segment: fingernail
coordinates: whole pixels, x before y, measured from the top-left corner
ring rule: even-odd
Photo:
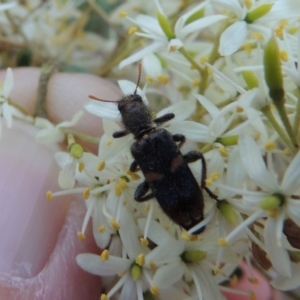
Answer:
[[[24,278],[29,278],[37,275],[43,268],[47,262],[56,244],[58,235],[63,225],[69,206],[69,201],[65,199],[57,199],[50,203],[46,200],[46,192],[50,190],[55,191],[59,190],[57,183],[58,168],[52,156],[59,149],[52,146],[38,145],[35,140],[36,128],[14,120],[12,129],[3,128],[0,150],[0,162],[1,167],[0,178],[0,272],[12,276],[18,276]]]

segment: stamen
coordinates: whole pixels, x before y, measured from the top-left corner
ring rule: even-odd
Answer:
[[[252,51],[253,51],[250,45],[249,44],[245,44],[244,47],[245,52],[250,55],[251,53],[252,55]]]
[[[47,201],[52,202],[53,198],[53,193],[50,191],[49,190],[46,194]]]
[[[150,290],[153,295],[157,297],[160,297],[160,291],[158,287],[156,286],[151,286]]]
[[[101,171],[105,169],[106,165],[105,161],[101,161],[103,162],[100,162],[97,168],[98,171]]]
[[[140,241],[143,247],[147,247],[149,244],[148,240],[144,238],[140,238]]]
[[[80,241],[84,241],[86,238],[85,234],[81,232],[77,232],[77,236]]]
[[[136,263],[140,266],[142,266],[140,267],[144,266],[145,262],[145,255],[143,254],[139,254],[136,259]]]
[[[261,217],[265,215],[265,213],[263,210],[259,210],[253,214],[246,219],[230,233],[222,243],[226,241],[226,243],[231,243],[233,239],[249,226],[251,224]]]
[[[113,219],[110,223],[113,229],[117,231],[120,230],[120,226],[117,222],[116,219]]]
[[[80,162],[78,166],[78,171],[81,173],[84,169],[85,168],[85,164],[82,162]]]
[[[106,294],[102,294],[100,298],[100,300],[110,300],[109,297],[108,298]]]
[[[150,224],[153,217],[153,215],[154,209],[152,204],[150,204],[148,205],[149,209],[148,212],[145,226],[144,231],[144,237],[142,237],[146,240],[147,240],[149,228],[150,228]]]
[[[105,233],[106,231],[106,227],[103,225],[99,227],[98,230],[99,233]]]
[[[106,248],[101,254],[100,256],[102,261],[104,262],[109,260],[110,255],[108,250]]]
[[[137,32],[137,28],[135,27],[131,27],[128,32],[129,35],[133,35]]]
[[[90,193],[91,195],[90,190],[89,188],[86,188],[83,193],[83,197],[85,201],[86,200],[90,198]]]
[[[122,19],[126,17],[127,17],[128,13],[127,15],[127,12],[124,11],[119,14],[119,18]],[[102,300],[102,299],[101,298],[101,300]]]

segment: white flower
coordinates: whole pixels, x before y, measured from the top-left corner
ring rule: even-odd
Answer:
[[[174,27],[174,32],[175,38],[169,39],[168,38],[161,27],[157,19],[146,15],[139,15],[134,19],[128,18],[131,22],[140,27],[143,32],[141,33],[137,32],[136,35],[148,38],[153,42],[151,44],[139,51],[122,61],[119,66],[121,68],[138,61],[145,57],[146,55],[157,52],[168,51],[169,53],[174,52],[183,46],[188,36],[196,32],[198,35],[201,30],[214,24],[226,18],[224,15],[215,15],[204,17],[191,23],[185,24],[189,17],[206,6],[207,2],[203,2],[181,16],[177,21]],[[158,1],[155,1],[160,14],[165,15],[161,8]]]
[[[62,131],[64,128],[68,128],[73,126],[77,124],[83,115],[83,111],[78,111],[73,117],[71,121],[65,121],[56,125],[54,125],[49,121],[46,119],[37,117],[35,120],[35,126],[42,129],[37,133],[37,134],[36,138],[39,142],[47,144],[54,143],[60,143],[64,141],[65,139],[66,134]]]
[[[247,7],[248,3],[235,0],[211,0],[212,3],[216,3],[216,5],[221,5],[234,12],[238,19],[223,32],[220,38],[219,53],[223,56],[228,56],[234,53],[245,44],[247,38],[249,38],[249,32],[258,32],[264,36],[264,40],[268,40],[274,27],[279,24],[280,21],[292,18],[296,18],[300,11],[299,6],[297,7],[293,1],[273,1],[273,3],[269,1],[262,1],[251,3],[250,7]],[[254,21],[246,19],[254,11],[254,15],[257,10],[263,11],[262,17],[258,12],[254,17]]]
[[[292,277],[292,271],[291,264],[287,249],[283,243],[284,239],[283,232],[284,220],[290,218],[300,227],[300,213],[298,201],[292,197],[299,192],[300,178],[300,153],[298,153],[290,163],[284,174],[280,174],[281,179],[281,184],[279,184],[272,161],[271,153],[268,156],[268,169],[266,166],[259,148],[253,138],[244,134],[240,136],[239,145],[240,153],[243,164],[250,178],[262,191],[254,191],[240,190],[232,188],[238,194],[242,195],[244,199],[240,203],[241,207],[245,213],[256,211],[234,230],[226,239],[231,240],[254,222],[262,217],[267,217],[264,223],[264,229],[263,233],[264,239],[264,245],[261,246],[267,253],[273,266],[277,273],[285,277]],[[267,213],[267,208],[261,207],[269,197],[272,204],[268,217]]]

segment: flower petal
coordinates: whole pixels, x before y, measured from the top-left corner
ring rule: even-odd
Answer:
[[[137,84],[127,80],[118,80],[118,83],[120,88],[125,96],[133,95],[136,88],[136,86],[137,88],[137,92],[135,93],[142,97],[143,102],[147,105],[149,104],[144,92],[139,86],[138,88],[137,85]]]
[[[165,265],[159,268],[156,272],[153,278],[153,282],[152,284],[159,287],[160,288],[167,288],[179,281],[182,278],[184,269],[183,269],[181,261],[178,259],[177,261],[173,261],[171,264]]]
[[[191,114],[195,112],[196,108],[196,101],[192,99],[192,100],[181,101],[166,108],[162,110],[157,113],[157,117],[160,117],[168,113],[174,113],[175,115],[176,121],[179,121],[187,119]]]
[[[271,192],[276,192],[279,187],[274,175],[270,173],[267,169],[258,146],[255,142],[253,138],[248,135],[241,134],[239,140],[239,145],[240,155],[245,168],[248,174],[253,181],[259,186],[265,190]]]
[[[7,99],[9,96],[12,90],[14,84],[14,80],[12,70],[13,69],[9,68],[7,70],[5,79],[3,89],[3,96]],[[0,8],[1,10],[1,5]]]
[[[126,271],[130,266],[132,262],[130,260],[117,257],[113,256],[110,256],[109,260],[103,262],[100,256],[99,255],[91,254],[81,254],[77,255],[76,260],[77,264],[84,270],[95,275],[104,276],[110,276],[118,274]]]
[[[232,54],[236,52],[245,42],[247,35],[247,25],[245,21],[237,21],[226,29],[222,34],[220,38],[220,40],[219,53],[223,56],[227,56]]]
[[[160,48],[166,45],[166,43],[161,41],[157,41],[153,43],[139,51],[138,51],[132,55],[122,61],[121,62],[119,65],[119,69],[121,69],[128,65],[129,65],[140,60],[147,55],[155,52]]]
[[[181,30],[180,35],[181,38],[187,36],[187,35],[196,31],[198,32],[202,30],[202,29],[210,26],[222,20],[227,18],[227,16],[223,15],[211,15],[213,16],[208,16],[200,19],[191,23],[186,26]]]
[[[298,152],[298,153],[294,158],[285,172],[282,182],[281,187],[283,191],[287,194],[293,194],[299,188],[300,184],[300,152]]]
[[[117,104],[98,101],[93,100],[89,102],[89,103],[85,105],[85,109],[90,113],[99,117],[108,119],[120,122],[122,119],[121,120],[121,115],[118,109]]]
[[[300,271],[299,264],[292,263],[292,276],[290,277],[284,277],[280,276],[280,277],[276,279],[271,281],[272,286],[276,288],[277,289],[284,291],[289,291],[299,287],[300,279]]]
[[[264,235],[265,243],[266,250],[269,257],[275,270],[281,275],[287,277],[291,277],[291,264],[287,250],[279,246],[277,241],[276,232],[277,228],[276,219],[272,218],[269,217],[266,222],[265,227]]]

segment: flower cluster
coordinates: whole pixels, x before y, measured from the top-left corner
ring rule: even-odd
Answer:
[[[114,132],[121,131],[122,116],[117,104],[93,100],[84,108],[90,113],[103,118],[104,133],[98,142],[99,150],[97,155],[85,151],[80,142],[80,136],[68,129],[80,120],[82,111],[75,115],[72,121],[54,125],[43,119],[36,119],[36,125],[42,128],[37,137],[38,141],[57,143],[68,140],[68,151],[56,153],[55,157],[61,169],[58,178],[62,191],[48,192],[48,200],[67,194],[82,194],[88,209],[78,237],[84,241],[87,223],[92,220],[94,237],[99,248],[99,254],[84,253],[77,256],[76,260],[79,266],[92,274],[103,276],[104,290],[100,300],[117,299],[223,299],[222,290],[254,297],[252,293],[230,289],[226,286],[238,265],[244,260],[250,265],[254,263],[270,275],[272,286],[280,290],[292,290],[300,286],[300,155],[299,150],[300,96],[300,9],[299,0],[235,0],[171,1],[166,0],[140,1],[127,0],[106,17],[113,30],[112,43],[102,47],[101,63],[104,75],[109,71],[117,77],[121,74],[131,77],[137,67],[133,64],[141,61],[143,66],[142,89],[126,79],[117,81],[124,95],[124,101],[130,101],[128,95],[138,94],[145,105],[159,110],[162,102],[170,105],[156,113],[153,120],[169,113],[176,116],[153,128],[163,127],[172,135],[184,135],[187,141],[179,150],[184,154],[192,150],[200,150],[206,160],[206,167],[200,159],[188,165],[202,190],[204,206],[203,219],[194,227],[186,231],[167,216],[154,198],[140,204],[134,200],[136,190],[141,188],[146,176],[138,169],[133,173],[131,147],[139,139],[130,133],[113,139]],[[42,25],[54,47],[40,45],[45,55],[56,56],[61,50],[59,46],[62,41],[70,43],[68,50],[64,49],[61,60],[66,62],[70,53],[83,55],[82,45],[88,46],[91,41],[85,34],[71,41],[59,29],[62,24],[54,21],[60,14],[69,20],[81,20],[76,30],[82,30],[87,21],[77,7],[71,14],[67,6],[59,7],[50,5],[40,8],[48,11],[47,21],[54,25],[49,33],[47,24]],[[9,69],[0,104],[2,116],[9,122],[7,97],[10,91],[11,74]],[[34,33],[25,26],[24,35],[33,40],[42,41]],[[115,45],[112,60],[106,63],[104,58]],[[248,279],[254,284],[258,281],[254,277]],[[130,34],[124,38],[125,30]],[[124,46],[120,52],[119,45]],[[53,51],[49,54],[45,49]]]

